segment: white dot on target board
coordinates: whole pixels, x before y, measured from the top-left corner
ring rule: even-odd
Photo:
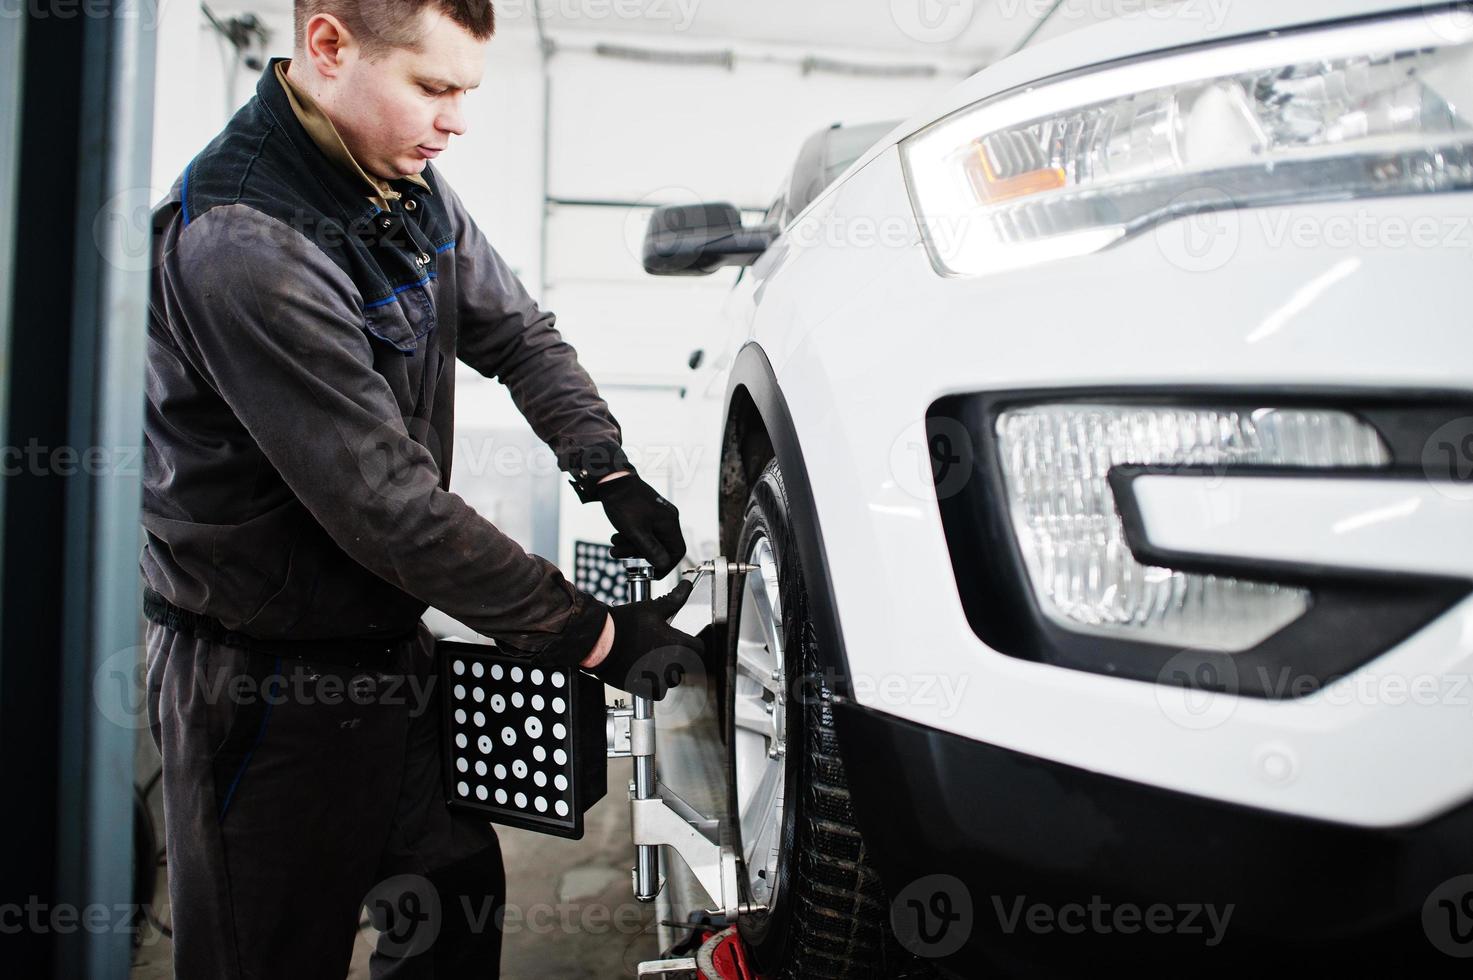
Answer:
[[[464,758],[457,758],[456,762],[456,766],[459,771],[463,773],[468,771],[469,766],[467,760]]]
[[[476,795],[480,800],[485,801],[488,796],[488,791],[486,786],[482,785],[476,785]]]
[[[543,710],[545,703],[543,697],[540,695],[533,695],[530,702],[533,709],[539,711]]]
[[[533,685],[541,685],[545,679],[543,672],[539,669],[533,669],[530,675],[530,680]]]
[[[526,778],[528,770],[527,764],[522,759],[514,761],[512,769],[515,776],[520,779]]]
[[[460,796],[468,796],[470,792],[468,784],[463,781],[457,782],[457,791]]]
[[[540,720],[535,717],[528,717],[525,723],[525,729],[529,737],[533,739],[539,738],[542,733],[542,726]]]
[[[560,791],[566,791],[569,783],[565,775],[560,774],[555,777],[554,782],[555,787]]]
[[[484,727],[486,722],[486,718],[483,712],[479,711],[474,713],[473,718],[474,724],[478,727]]]
[[[518,666],[511,667],[510,675],[512,682],[519,683],[523,680],[524,674],[522,668]]]
[[[508,795],[505,789],[498,788],[495,793],[495,797],[498,804],[505,805],[508,799]]]
[[[568,758],[566,753],[563,749],[559,748],[554,750],[553,757],[556,764],[560,766],[566,764]]]
[[[537,796],[534,801],[535,808],[540,812],[545,812],[547,809],[547,802],[542,796]]]
[[[475,765],[475,769],[478,776],[485,777],[487,773],[487,768],[486,763],[482,760],[478,760]]]
[[[540,763],[545,761],[546,757],[546,751],[542,746],[538,745],[533,748],[533,754],[534,760]]]
[[[482,676],[484,672],[484,665],[479,662],[475,662],[472,666],[472,675],[478,678]]]
[[[504,674],[503,667],[499,664],[494,664],[491,668],[491,676],[493,680],[501,680]]]
[[[493,750],[494,743],[489,735],[483,735],[478,737],[477,747],[482,754],[490,754]]]
[[[463,675],[465,671],[465,663],[461,660],[455,660],[452,665],[454,673],[457,675]]]
[[[496,778],[500,781],[504,781],[507,776],[507,771],[505,766],[501,764],[497,764],[493,771]]]
[[[462,709],[456,709],[454,717],[458,724],[464,724],[466,720],[466,712]]]
[[[472,689],[472,697],[474,701],[479,702],[483,701],[485,696],[483,688],[478,686]]]
[[[512,706],[516,708],[521,708],[524,703],[524,698],[521,692],[513,692],[511,699]]]
[[[533,782],[539,787],[545,787],[547,783],[547,778],[545,773],[539,770],[533,774]]]
[[[500,694],[496,694],[491,697],[489,704],[494,713],[500,713],[505,710],[506,704],[504,697]]]
[[[560,723],[558,723],[553,726],[553,733],[554,737],[560,740],[566,737],[566,727]]]
[[[564,683],[564,675],[560,672],[554,672],[551,676],[551,683],[556,688],[562,688]]]
[[[463,733],[456,733],[455,740],[457,747],[464,749],[468,744],[468,737]]]
[[[555,810],[558,815],[565,818],[569,812],[569,805],[564,801],[560,800],[555,803]]]
[[[456,684],[453,690],[454,697],[458,700],[464,699],[466,691],[464,685]]]
[[[552,705],[552,709],[555,713],[562,714],[566,709],[566,702],[561,697],[553,698]]]
[[[525,808],[527,805],[527,798],[524,793],[518,792],[514,799],[515,803],[518,808]]]
[[[516,744],[517,736],[515,731],[511,726],[506,726],[501,731],[501,739],[504,744],[508,746],[512,746]]]

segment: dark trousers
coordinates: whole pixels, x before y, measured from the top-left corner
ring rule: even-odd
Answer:
[[[147,670],[150,728],[163,760],[163,791],[176,976],[182,980],[278,980],[345,977],[364,908],[381,933],[370,963],[373,978],[497,978],[505,881],[497,835],[484,820],[448,811],[443,790],[432,636],[422,624],[414,641],[399,644],[390,660],[358,667],[242,650],[148,623]]]

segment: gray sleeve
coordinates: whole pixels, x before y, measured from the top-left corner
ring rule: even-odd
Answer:
[[[622,431],[575,352],[555,327],[556,315],[538,307],[512,270],[486,239],[455,193],[442,178],[435,192],[443,194],[454,230],[460,325],[458,357],[483,375],[502,382],[537,435],[553,450],[563,471],[576,471],[585,460],[609,473],[628,464],[621,447]]]
[[[301,233],[245,205],[216,206],[183,229],[178,246],[161,267],[162,298],[187,350],[293,492],[345,553],[376,575],[477,630],[529,652],[541,651],[593,609],[552,564],[528,553],[472,509],[460,496],[439,487],[440,473],[429,451],[409,437],[388,382],[373,369],[372,349],[364,331],[361,295],[346,274]]]

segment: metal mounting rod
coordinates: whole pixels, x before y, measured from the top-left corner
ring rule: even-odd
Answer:
[[[633,873],[634,895],[641,902],[653,901],[661,890],[659,847],[668,846],[687,864],[699,883],[718,904],[716,911],[723,915],[749,914],[756,909],[739,901],[736,856],[729,845],[722,845],[719,819],[701,814],[656,777],[653,702],[636,696],[630,709],[618,702],[607,714],[607,746],[609,758],[633,757],[634,777],[630,784],[632,830],[637,856]],[[704,626],[725,624],[730,603],[732,579],[757,570],[752,566],[718,557],[682,574],[691,577],[693,588],[684,605],[669,620],[672,627],[696,635]],[[650,596],[650,565],[639,558],[624,560],[629,601],[642,601]]]
[[[657,846],[641,844],[636,846],[636,862],[634,870],[634,892],[637,902],[652,902],[659,892],[659,852]],[[653,752],[635,756],[633,765],[634,785],[632,799],[647,800],[656,796],[656,770]],[[629,601],[643,601],[649,599],[651,565],[643,559],[624,559]],[[636,724],[640,721],[652,721],[654,714],[654,702],[650,699],[635,696],[633,700],[633,717]]]

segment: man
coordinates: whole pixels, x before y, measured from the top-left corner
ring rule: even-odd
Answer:
[[[585,668],[617,687],[658,698],[673,681],[669,665],[700,657],[701,643],[666,624],[690,590],[612,609],[573,588],[550,562],[528,554],[449,491],[455,357],[503,383],[585,501],[601,501],[616,530],[614,556],[648,558],[662,577],[685,555],[676,510],[634,472],[620,447],[621,430],[575,356],[428,162],[465,130],[465,95],[477,87],[494,23],[490,0],[297,0],[295,57],[270,63],[252,99],[188,166],[156,216],[156,262],[149,331],[144,571],[150,723],[161,752],[176,972],[183,979],[344,976],[364,903],[425,927],[384,932],[371,966],[376,977],[496,976],[500,946],[497,911],[505,896],[500,851],[490,825],[444,806],[430,636],[419,619],[429,603],[539,665]]]

